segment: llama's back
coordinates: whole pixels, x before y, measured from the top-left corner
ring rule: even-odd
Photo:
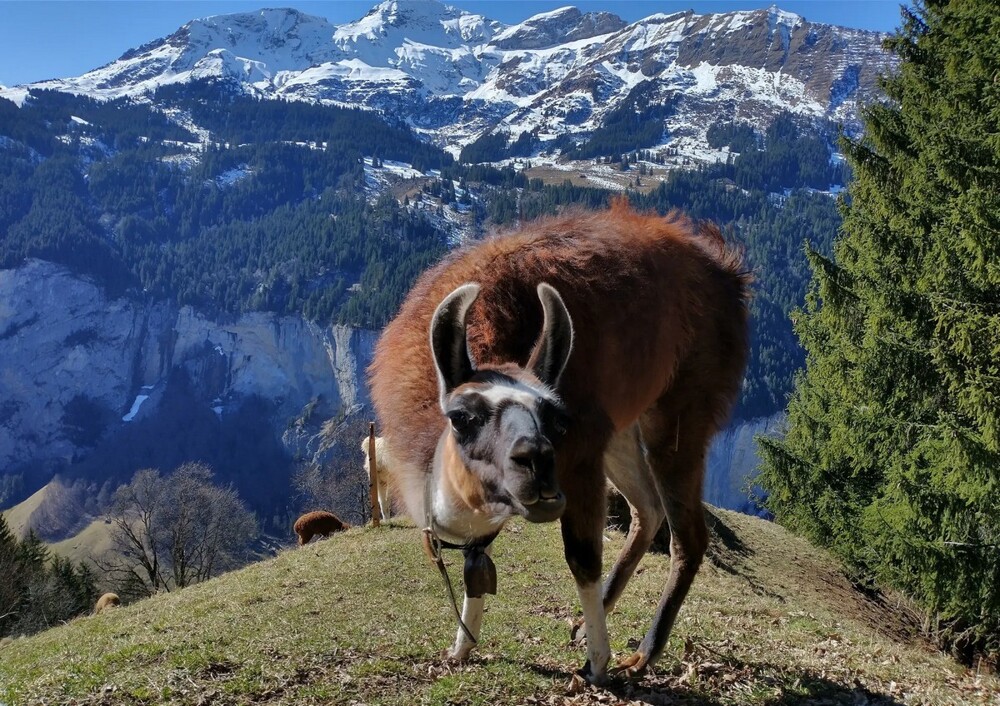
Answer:
[[[717,233],[699,234],[685,218],[638,215],[623,204],[606,212],[572,214],[535,221],[516,233],[495,237],[453,253],[419,279],[394,320],[382,333],[370,371],[373,401],[385,434],[399,463],[421,469],[429,463],[445,422],[438,405],[438,389],[429,341],[429,326],[435,308],[446,295],[465,282],[480,283],[480,295],[468,314],[469,350],[477,364],[525,363],[543,323],[536,288],[539,282],[548,282],[560,292],[574,322],[574,348],[559,391],[568,403],[597,400],[617,428],[629,423],[667,387],[673,374],[703,329],[730,326],[733,341],[745,336],[747,282],[739,256],[726,249]]]

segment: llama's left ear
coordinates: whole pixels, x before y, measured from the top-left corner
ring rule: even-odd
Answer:
[[[430,329],[430,342],[436,368],[439,387],[439,399],[442,411],[446,411],[447,399],[452,390],[469,379],[475,371],[475,367],[467,348],[466,327],[466,317],[469,309],[479,293],[480,285],[473,283],[469,283],[459,287],[449,294],[437,307],[432,318]]]
[[[572,350],[574,334],[571,317],[561,297],[556,289],[547,283],[540,283],[536,289],[543,308],[544,316],[542,331],[531,353],[527,366],[541,381],[554,388],[558,385],[559,380],[568,362]]]

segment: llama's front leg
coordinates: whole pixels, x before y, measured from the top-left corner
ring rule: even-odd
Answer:
[[[473,597],[465,596],[462,609],[462,620],[477,641],[480,635],[485,602],[485,596]],[[472,649],[477,643],[470,639],[459,625],[454,643],[447,653],[449,659],[461,661],[467,659]]]
[[[385,521],[390,518],[391,508],[387,483],[380,477],[377,490],[379,508],[380,510],[381,520]]]
[[[455,642],[447,654],[448,658],[461,661],[467,658],[478,640],[480,635],[485,603],[485,594],[473,597],[466,594],[463,601],[462,614],[462,621],[475,639],[470,639],[460,625],[457,630]],[[492,544],[486,547],[483,551],[488,557],[492,557]]]
[[[610,647],[601,585],[603,525],[605,517],[602,491],[599,505],[590,507],[596,512],[591,515],[569,506],[562,519],[562,531],[566,559],[577,585],[587,638],[587,661],[580,673],[592,683],[601,684],[607,680],[607,667],[610,657]]]

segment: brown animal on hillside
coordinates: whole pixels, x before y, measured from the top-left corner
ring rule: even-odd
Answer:
[[[95,605],[93,612],[96,615],[108,609],[116,607],[120,605],[120,599],[118,595],[112,592],[108,592],[100,596]]]
[[[636,213],[622,200],[606,212],[566,214],[528,224],[521,230],[455,251],[421,276],[378,342],[370,373],[372,397],[394,465],[394,482],[410,516],[445,541],[483,552],[508,519],[518,514],[535,523],[560,519],[565,554],[581,600],[588,658],[584,673],[594,683],[605,680],[610,653],[606,619],[665,517],[671,530],[671,570],[652,624],[635,653],[622,661],[620,670],[637,675],[660,656],[705,551],[708,539],[701,503],[705,456],[710,439],[725,422],[741,387],[748,346],[747,304],[750,280],[740,254],[727,248],[718,230],[674,214],[664,218]],[[602,536],[606,519],[606,478],[628,499],[633,517],[626,543],[602,588]],[[484,597],[465,595],[463,621],[477,637],[482,620]],[[460,629],[449,655],[465,659],[475,642]]]
[[[294,524],[293,528],[298,538],[298,546],[306,545],[314,536],[320,535],[326,537],[334,533],[347,530],[350,526],[331,513],[324,511],[311,511],[300,516]]]

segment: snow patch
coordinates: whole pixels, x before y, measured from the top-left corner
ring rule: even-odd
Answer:
[[[149,398],[149,394],[140,394],[136,396],[129,412],[121,418],[123,422],[130,422],[134,419],[143,403]]]
[[[0,97],[11,101],[16,104],[19,108],[23,107],[24,103],[29,96],[29,89],[25,87],[13,87],[0,90]]]
[[[215,178],[214,183],[223,188],[230,187],[247,178],[253,175],[254,171],[247,165],[241,165],[241,166],[222,173]]]

